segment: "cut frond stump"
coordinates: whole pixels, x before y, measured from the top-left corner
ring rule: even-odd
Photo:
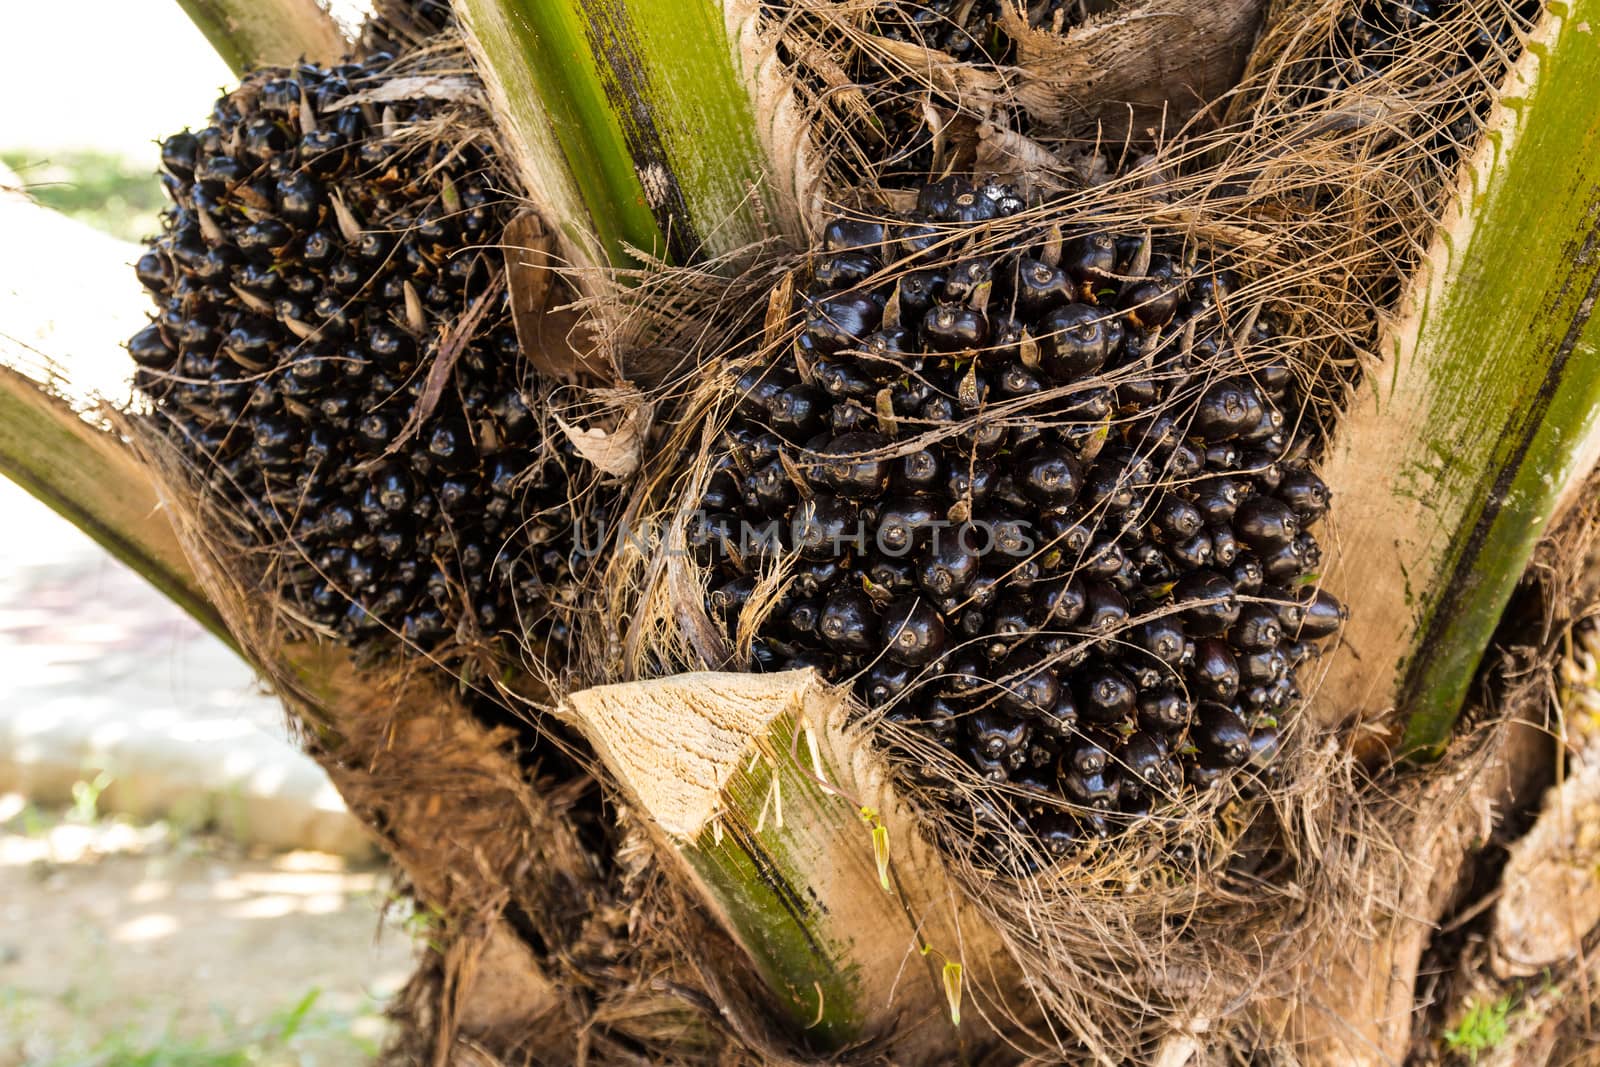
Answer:
[[[836,1048],[862,1040],[887,1039],[899,1063],[941,1062],[958,1043],[979,1052],[1003,1016],[1015,1011],[995,998],[1018,983],[995,933],[967,906],[935,852],[923,842],[911,812],[893,792],[885,768],[847,725],[847,702],[810,670],[759,675],[703,672],[599,687],[571,695],[563,712],[584,732],[669,856],[747,953],[795,1028],[814,1046]]]
[[[18,484],[85,533],[191,615],[212,634],[238,650],[222,621],[200,588],[143,466],[112,433],[88,423],[65,401],[50,395],[45,387],[9,367],[0,364],[0,473]]]
[[[1600,128],[1583,87],[1600,81],[1600,1],[1553,4],[1505,86],[1486,137],[1414,283],[1407,307],[1382,349],[1387,364],[1368,373],[1333,444],[1324,474],[1339,507],[1329,586],[1358,605],[1318,699],[1324,718],[1380,720],[1399,707],[1404,722],[1385,721],[1405,751],[1437,754],[1448,738],[1489,638],[1539,538],[1546,533],[1571,484],[1592,469],[1600,436],[1600,327],[1592,316],[1600,284]]]

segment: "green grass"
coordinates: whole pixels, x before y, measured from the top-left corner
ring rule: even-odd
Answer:
[[[1443,1033],[1447,1048],[1454,1053],[1465,1055],[1475,1064],[1479,1055],[1498,1046],[1509,1034],[1509,1018],[1513,998],[1508,994],[1493,1002],[1469,1001],[1467,1008],[1456,1025]]]
[[[72,784],[71,791],[73,801],[68,816],[69,820],[86,825],[93,825],[99,818],[99,799],[106,788],[112,783],[113,779],[107,772],[102,771],[92,780],[81,780]]]
[[[0,162],[17,173],[30,194],[41,204],[124,240],[138,240],[158,230],[157,217],[165,198],[154,168],[155,150],[152,145],[149,164],[143,164],[115,154],[94,150],[79,150],[44,152],[21,149],[0,149]]]

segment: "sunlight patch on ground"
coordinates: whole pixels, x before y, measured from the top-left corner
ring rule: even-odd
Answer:
[[[168,937],[178,932],[179,926],[177,918],[169,913],[152,913],[130,919],[118,925],[112,932],[113,940],[128,943],[151,941]]]

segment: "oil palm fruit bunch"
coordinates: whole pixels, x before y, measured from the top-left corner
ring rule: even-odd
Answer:
[[[1309,528],[1327,511],[1329,492],[1305,462],[1311,442],[1294,434],[1301,407],[1282,323],[1265,311],[1246,321],[1238,274],[1218,263],[1185,259],[1179,241],[1099,231],[1066,232],[998,221],[1025,209],[1024,199],[1000,183],[947,180],[922,188],[915,211],[887,221],[834,217],[804,277],[794,346],[744,366],[694,536],[709,572],[707,611],[734,635],[762,577],[786,558],[782,596],[760,622],[752,653],[758,669],[815,668],[991,781],[1019,786],[1034,799],[1025,829],[1052,854],[1112,832],[1184,792],[1215,789],[1237,767],[1267,774],[1283,722],[1302,700],[1295,674],[1344,618],[1338,601],[1313,587],[1321,552]],[[935,786],[945,773],[926,759],[909,771]],[[961,240],[993,229],[1011,238]]]
[[[259,70],[215,104],[208,127],[175,134],[161,145],[163,180],[172,204],[136,270],[161,310],[128,344],[149,420],[204,482],[204,497],[231,518],[234,536],[262,565],[263,582],[292,618],[355,645],[394,635],[422,651],[510,628],[559,647],[566,639],[563,607],[572,575],[559,540],[572,534],[566,502],[570,455],[546,436],[508,311],[497,242],[514,207],[493,175],[493,147],[485,136],[432,139],[403,134],[460,104],[424,98],[362,103],[358,95],[389,81],[389,57],[378,54],[360,63]]]

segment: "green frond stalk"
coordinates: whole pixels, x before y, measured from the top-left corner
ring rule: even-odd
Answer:
[[[1330,584],[1356,607],[1342,651],[1318,697],[1330,717],[1404,715],[1402,751],[1436,755],[1448,740],[1484,651],[1539,538],[1547,532],[1568,486],[1592,468],[1600,413],[1600,324],[1593,315],[1600,288],[1600,128],[1588,87],[1600,83],[1600,0],[1553,3],[1506,87],[1456,210],[1438,231],[1426,268],[1415,282],[1408,315],[1392,333],[1386,366],[1369,376],[1336,440],[1325,476],[1335,493],[1339,548]]]
[[[0,364],[0,473],[21,486],[134,570],[236,652],[239,648],[200,586],[144,468],[119,437],[86,421],[64,400],[50,394],[44,386]]]
[[[710,0],[455,0],[505,130],[511,136],[527,190],[566,243],[568,257],[580,266],[636,264],[629,247],[660,259],[682,263],[742,249],[768,235],[771,186],[746,87],[720,6]]]
[[[178,0],[180,5],[235,74],[240,76],[251,67],[292,64],[302,59],[328,64],[335,63],[349,50],[349,44],[328,11],[316,0]]]

